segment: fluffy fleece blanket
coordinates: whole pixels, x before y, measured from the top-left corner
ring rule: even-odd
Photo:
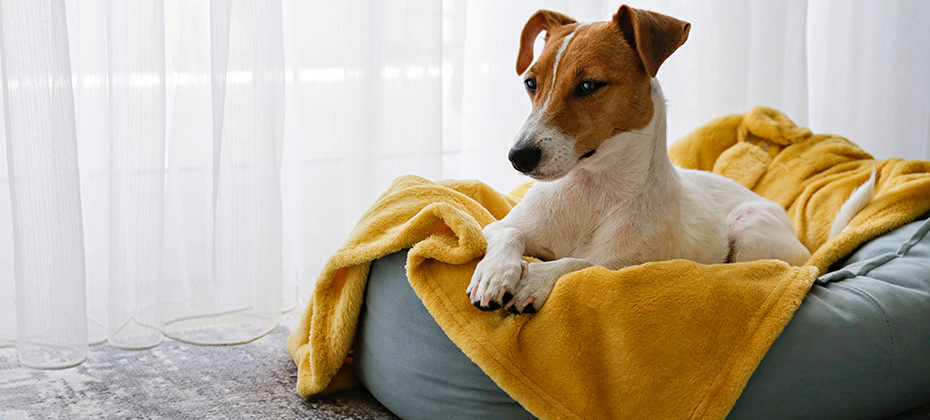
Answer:
[[[408,281],[445,333],[508,394],[539,418],[554,419],[629,418],[725,418],[760,360],[790,319],[816,277],[863,242],[906,223],[930,209],[930,162],[891,160],[879,162],[847,140],[832,135],[815,135],[770,108],[754,108],[745,114],[722,117],[695,131],[669,149],[672,161],[683,167],[707,170],[728,176],[786,208],[803,243],[815,253],[806,267],[792,267],[778,261],[707,265],[681,260],[651,263],[611,271],[597,266],[561,277],[545,307],[535,315],[514,316],[504,311],[482,312],[472,307],[464,292],[486,245],[481,228],[506,214],[520,198],[499,193],[477,181],[432,182],[414,176],[399,177],[365,214],[344,245],[327,263],[298,327],[293,330],[286,345],[298,366],[297,392],[306,397],[351,386],[351,349],[371,260],[410,247],[407,264]],[[831,220],[852,190],[867,179],[874,166],[878,172],[876,195],[842,235],[826,241]]]

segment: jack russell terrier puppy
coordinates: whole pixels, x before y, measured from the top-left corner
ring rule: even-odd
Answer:
[[[797,266],[806,262],[812,254],[798,239],[784,209],[730,179],[712,173],[675,167],[668,158],[666,142],[666,102],[655,76],[659,67],[688,37],[691,24],[665,15],[622,5],[610,22],[580,23],[560,13],[540,9],[523,27],[516,69],[534,106],[508,154],[514,168],[538,181],[504,219],[488,224],[483,231],[487,239],[486,255],[477,266],[467,291],[474,306],[486,311],[505,308],[512,313],[535,313],[544,305],[557,280],[565,274],[596,265],[614,270],[651,261],[686,259],[705,264],[780,259]],[[853,192],[852,205],[833,222],[842,228],[871,197],[871,191]],[[544,49],[533,66],[533,43],[542,30],[546,32]],[[523,262],[524,254],[539,257],[546,262]]]

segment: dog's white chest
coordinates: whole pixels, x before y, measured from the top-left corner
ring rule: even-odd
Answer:
[[[523,221],[529,229],[522,230],[529,244],[539,244],[527,249],[528,254],[547,260],[571,257],[582,258],[599,265],[610,267],[618,260],[625,260],[622,250],[636,250],[635,241],[642,240],[637,218],[625,214],[625,208],[607,203],[610,197],[585,185],[574,185],[570,188],[556,183],[534,185],[538,190],[532,192],[514,211],[521,215],[517,219]]]

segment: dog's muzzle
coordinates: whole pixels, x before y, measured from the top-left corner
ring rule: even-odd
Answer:
[[[524,173],[529,173],[538,166],[541,158],[541,149],[533,145],[526,145],[524,146],[516,146],[509,151],[508,157],[515,169]]]

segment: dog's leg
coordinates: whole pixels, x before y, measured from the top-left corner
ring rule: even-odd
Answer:
[[[585,260],[574,258],[563,258],[558,260],[546,262],[531,262],[526,265],[525,271],[516,288],[513,299],[508,303],[507,310],[513,314],[530,313],[536,313],[546,302],[558,279],[566,274],[584,269],[595,265]]]
[[[788,218],[783,209],[776,204],[766,200],[750,200],[734,208],[727,217],[728,235],[730,246],[729,262],[742,262],[769,259],[779,259],[785,261],[794,266],[800,266],[807,262],[811,255],[809,251],[798,239]]]
[[[525,248],[524,238],[522,233],[516,228],[508,226],[502,220],[488,225],[483,230],[487,240],[487,248],[485,256],[478,264],[476,268],[467,291],[472,304],[483,311],[490,311],[499,309],[510,299],[522,272],[522,258]]]

